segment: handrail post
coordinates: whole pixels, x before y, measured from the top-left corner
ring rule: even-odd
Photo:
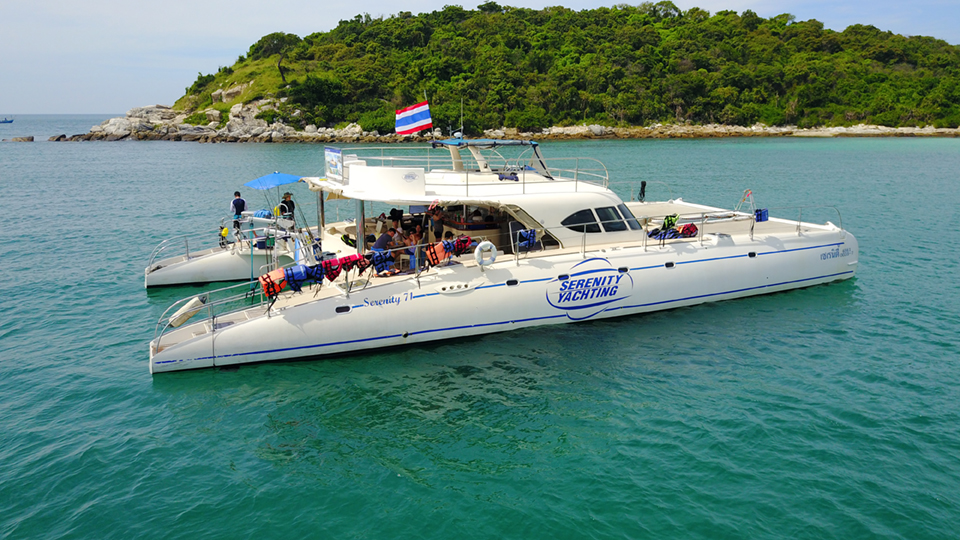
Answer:
[[[802,207],[799,207],[798,210],[797,234],[799,236],[801,236],[802,210]]]
[[[514,255],[516,266],[520,267],[519,266],[519,242],[514,239],[518,240],[519,232],[517,232],[516,237],[512,234],[510,240],[512,250]]]

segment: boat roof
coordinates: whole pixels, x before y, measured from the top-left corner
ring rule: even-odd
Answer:
[[[326,191],[334,198],[346,198],[395,204],[476,203],[514,204],[532,198],[570,193],[586,194],[613,194],[606,186],[608,178],[605,166],[593,158],[560,158],[544,159],[539,151],[539,143],[531,140],[473,139],[452,138],[432,141],[429,147],[380,147],[326,148],[326,177],[302,177],[312,191]],[[496,151],[501,147],[517,147],[527,149],[519,157],[505,158]],[[432,149],[447,149],[446,157],[436,157],[428,152]],[[461,155],[460,149],[470,149],[470,156]],[[480,150],[491,150],[491,156],[480,155]]]

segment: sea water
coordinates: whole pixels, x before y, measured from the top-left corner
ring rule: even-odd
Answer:
[[[607,164],[615,188],[625,199],[636,198],[641,179],[648,181],[646,196],[733,207],[750,188],[756,203],[775,216],[793,217],[797,206],[829,207],[818,220],[840,223],[860,240],[857,277],[827,286],[617,319],[518,331],[330,359],[149,375],[147,347],[158,318],[171,303],[204,287],[143,289],[143,269],[154,246],[164,238],[192,232],[214,235],[236,189],[255,207],[271,205],[271,199],[242,185],[272,171],[311,176],[322,169],[321,146],[155,142],[45,142],[50,135],[82,133],[105,117],[39,119],[65,127],[30,133],[26,117],[2,128],[0,139],[35,134],[38,143],[0,143],[0,200],[6,216],[0,248],[0,533],[2,538],[793,538],[953,538],[960,522],[960,336],[957,215],[960,139],[756,139],[545,142],[547,156],[593,156]],[[316,211],[315,197],[301,184],[290,188],[308,217]]]

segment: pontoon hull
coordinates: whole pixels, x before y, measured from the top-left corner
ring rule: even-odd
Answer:
[[[637,246],[595,251],[566,253],[516,260],[506,256],[482,270],[476,265],[457,265],[439,268],[436,274],[421,276],[420,285],[412,278],[369,287],[362,291],[297,304],[210,332],[203,321],[194,325],[196,337],[163,348],[163,343],[151,342],[151,373],[338,354],[547,325],[629,315],[806,287],[851,278],[857,269],[858,243],[850,233],[836,229],[809,234],[749,239],[712,236],[704,242],[680,242],[659,246]]]
[[[265,250],[254,250],[252,256],[249,250],[237,253],[228,248],[188,259],[184,257],[160,262],[145,270],[144,284],[146,288],[163,286],[230,281],[250,280],[261,274],[264,267],[272,263],[272,252]],[[293,263],[293,257],[282,253],[278,257],[281,266]]]

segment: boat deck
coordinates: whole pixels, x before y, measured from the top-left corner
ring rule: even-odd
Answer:
[[[654,253],[664,250],[675,249],[677,244],[716,245],[755,241],[763,242],[766,237],[782,238],[816,231],[823,232],[840,230],[831,224],[822,225],[772,217],[766,222],[754,222],[753,215],[681,202],[669,202],[652,203],[627,203],[647,232],[661,226],[664,215],[680,214],[680,223],[695,223],[700,233],[694,237],[669,239],[662,241],[648,237],[644,231],[635,231],[631,237],[620,232],[612,242],[560,247],[556,246],[515,254],[499,254],[498,263],[509,260],[533,260],[567,254],[590,253],[601,254],[616,250],[641,248]],[[286,308],[315,301],[354,294],[388,284],[418,278],[421,283],[434,281],[439,282],[442,276],[457,272],[457,268],[478,267],[472,251],[461,256],[452,258],[449,263],[425,269],[418,276],[410,269],[388,276],[376,276],[371,268],[359,278],[354,271],[332,283],[326,281],[321,285],[304,286],[302,292],[294,292],[288,289],[281,293],[271,307],[271,313],[278,313]],[[218,329],[261,316],[265,313],[265,304],[256,304],[248,308],[222,314],[211,319],[206,309],[201,309],[197,317],[208,317],[202,324],[188,324],[179,328],[164,330],[158,352],[172,345],[212,331],[215,324]]]

